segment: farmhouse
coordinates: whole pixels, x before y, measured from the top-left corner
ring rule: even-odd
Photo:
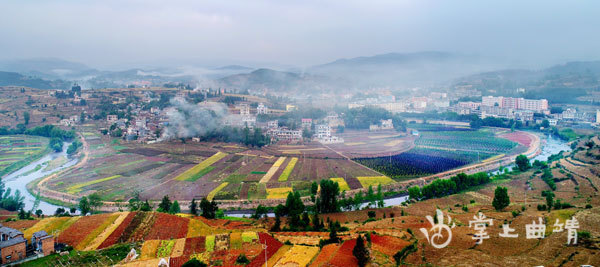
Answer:
[[[4,264],[24,259],[26,256],[26,246],[27,240],[23,237],[23,233],[17,230],[12,228],[6,227],[0,225],[0,247],[1,263]]]
[[[45,256],[49,255],[53,253],[54,253],[54,239],[52,235],[48,235],[45,231],[37,231],[39,232],[35,232],[32,236],[31,243],[33,247],[34,251]]]

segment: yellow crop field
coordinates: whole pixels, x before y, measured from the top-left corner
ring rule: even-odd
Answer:
[[[140,259],[143,260],[147,259],[156,258],[156,252],[161,242],[161,240],[149,240],[144,242],[142,246],[141,251]]]
[[[176,239],[170,256],[173,257],[177,257],[182,256],[184,251],[186,239],[184,238],[179,238],[181,239]]]
[[[283,256],[274,266],[291,266],[289,265],[298,266],[307,266],[312,259],[319,251],[318,247],[299,245],[295,245],[287,251]]]
[[[277,171],[281,165],[282,165],[286,158],[287,157],[279,157],[277,161],[273,164],[264,176],[263,176],[259,182],[260,183],[267,183]]]
[[[482,162],[488,162],[493,161],[497,159],[501,158],[505,156],[505,154],[500,154],[495,156],[482,160]]]
[[[379,184],[384,185],[386,185],[394,182],[395,181],[386,176],[364,176],[362,177],[357,177],[363,187],[363,188],[367,188],[370,186],[378,186]]]
[[[45,218],[40,221],[30,228],[24,231],[24,238],[30,240],[33,233],[44,230],[49,234],[54,234],[55,231],[60,232],[68,227],[81,217],[51,217],[49,218]]]
[[[77,184],[72,186],[67,189],[68,193],[73,194],[80,192],[82,188],[87,186],[103,182],[111,180],[122,177],[121,175],[116,175],[108,177],[107,177],[90,181],[83,183]]]
[[[187,170],[175,178],[176,180],[183,181],[194,181],[198,179],[200,177],[194,177],[203,170],[208,167],[227,156],[229,154],[221,152],[217,152],[217,153],[208,158],[191,168]]]
[[[207,195],[207,199],[210,201],[214,200],[213,199],[219,191],[226,187],[229,183],[228,182],[224,182],[219,185],[219,186],[214,189]]]
[[[230,233],[230,240],[229,238],[230,244],[230,248],[233,249],[242,249],[242,239],[241,234],[240,232]]]
[[[279,182],[287,181],[296,164],[298,160],[298,158],[297,157],[293,157],[289,162],[285,169],[283,171],[278,180]]]
[[[340,191],[349,191],[350,189],[349,185],[347,183],[344,178],[330,178],[330,180],[331,180],[338,183]]]
[[[258,240],[258,236],[256,232],[249,231],[251,232],[243,232],[241,236],[243,242],[249,243],[253,241],[254,240]]]
[[[290,245],[283,245],[278,249],[276,253],[272,255],[270,259],[268,261],[269,266],[261,265],[264,267],[275,266],[275,265],[287,252],[292,246]]]
[[[226,231],[227,230],[213,228],[201,221],[196,219],[190,219],[188,224],[188,228],[187,237],[208,236],[206,235],[221,233]]]
[[[267,193],[267,199],[273,199],[286,198],[289,192],[291,192],[294,190],[290,187],[282,187],[280,188],[268,188],[266,189]]]

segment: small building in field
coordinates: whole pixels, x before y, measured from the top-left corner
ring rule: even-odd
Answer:
[[[54,238],[52,235],[48,235],[45,231],[38,231],[33,234],[31,239],[31,243],[35,251],[46,256],[51,254],[54,253]]]

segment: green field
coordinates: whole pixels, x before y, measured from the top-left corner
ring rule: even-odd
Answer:
[[[27,165],[33,161],[39,158],[49,151],[47,147],[48,143],[48,139],[43,137],[20,135],[14,135],[10,136],[0,136],[0,176],[2,176],[15,171]]]

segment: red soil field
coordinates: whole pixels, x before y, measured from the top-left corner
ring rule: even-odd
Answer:
[[[68,228],[61,233],[58,237],[58,242],[67,244],[74,247],[78,245],[87,235],[102,224],[108,217],[113,216],[109,212],[104,214],[85,216],[80,218]]]
[[[529,147],[529,146],[533,140],[532,139],[528,134],[522,132],[516,131],[518,132],[513,132],[500,135],[499,137],[507,139],[511,141],[516,142],[527,147]]]
[[[152,227],[149,232],[145,237],[146,240],[159,239],[163,240],[168,239],[174,239],[187,237],[186,236],[188,228],[189,219],[173,215],[162,213],[156,213],[156,218]]]
[[[352,239],[344,242],[343,244],[329,262],[329,265],[334,266],[343,267],[358,266],[358,263],[355,257],[353,256],[352,251],[356,244],[356,239]]]
[[[373,234],[371,237],[373,249],[381,252],[391,257],[396,253],[409,244],[409,242],[395,237],[385,236],[381,236]]]
[[[266,233],[258,232],[259,238],[259,242],[262,244],[267,244],[267,258],[271,258],[283,244]],[[259,267],[263,265],[264,263],[264,257],[261,257],[257,256],[247,265],[245,266],[250,267]],[[264,250],[263,250],[257,255],[264,255]]]
[[[330,244],[323,247],[318,255],[309,266],[312,267],[319,267],[326,264],[332,257],[340,247],[338,244]]]
[[[21,230],[32,227],[34,225],[40,221],[38,220],[17,220],[19,221],[15,221],[3,222],[2,225],[8,227],[13,228],[19,230]]]

